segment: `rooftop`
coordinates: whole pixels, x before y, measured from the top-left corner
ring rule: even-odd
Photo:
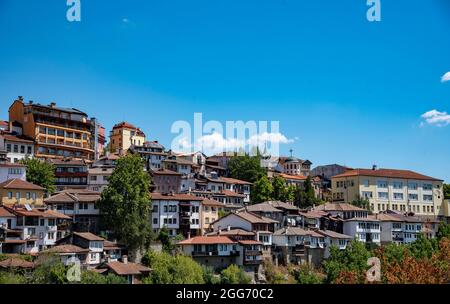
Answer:
[[[331,177],[334,178],[348,177],[361,176],[367,176],[382,177],[391,178],[408,179],[423,180],[438,181],[442,181],[442,180],[431,177],[412,171],[408,170],[388,169],[381,168],[379,169],[358,169],[350,170],[338,175]]]
[[[0,188],[7,189],[14,189],[33,190],[45,190],[44,188],[26,181],[24,181],[20,179],[14,178],[16,179],[11,179],[6,181],[2,183],[0,183]]]
[[[130,262],[124,263],[118,261],[114,261],[107,264],[106,263],[106,267],[113,271],[115,274],[120,275],[137,275],[151,271],[151,269],[140,264]]]
[[[368,211],[364,209],[347,203],[327,203],[325,204],[316,206],[314,209],[317,210],[326,211],[324,212],[335,211]]]
[[[179,242],[178,244],[181,245],[185,245],[204,244],[233,244],[237,243],[229,238],[230,237],[224,236],[199,236],[191,238]]]

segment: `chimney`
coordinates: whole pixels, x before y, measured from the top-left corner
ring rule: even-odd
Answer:
[[[190,239],[191,238],[191,234],[189,231],[187,234],[187,239]]]
[[[222,233],[221,229],[218,230],[218,235],[220,236]]]
[[[127,255],[123,255],[122,258],[122,260],[123,264],[127,264],[128,263],[128,259]]]
[[[50,107],[54,108],[56,105],[56,103],[55,102],[51,102],[50,105]]]
[[[372,167],[372,170],[377,170],[377,165],[374,164]]]
[[[111,263],[111,258],[109,255],[107,258],[107,262],[108,264]]]
[[[230,231],[231,230],[231,226],[229,224],[227,227],[227,231]]]

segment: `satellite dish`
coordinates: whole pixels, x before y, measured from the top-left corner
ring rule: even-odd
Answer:
[[[27,211],[32,211],[32,209],[29,204],[25,204],[25,207]]]

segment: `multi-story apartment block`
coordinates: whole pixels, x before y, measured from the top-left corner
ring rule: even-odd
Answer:
[[[7,161],[17,163],[21,160],[25,158],[32,158],[34,155],[34,141],[30,138],[26,137],[26,136],[0,132],[0,150],[6,151],[7,155]]]
[[[379,220],[372,216],[365,217],[356,217],[344,220],[343,227],[343,232],[345,235],[349,235],[353,237],[357,240],[364,243],[370,243],[378,245],[381,243],[381,226]]]
[[[55,183],[57,191],[61,191],[65,189],[88,189],[88,165],[86,161],[82,159],[52,159],[48,161],[55,167]]]
[[[123,153],[127,151],[132,145],[137,146],[145,145],[144,144],[146,140],[146,136],[142,130],[127,122],[122,122],[113,126],[113,128],[110,132],[110,152],[118,152]]]
[[[11,179],[19,179],[25,181],[26,179],[26,166],[18,163],[14,163],[4,162],[0,161],[0,183],[4,182]]]
[[[67,223],[70,219],[69,217],[51,210],[14,207],[6,207],[7,213],[14,215],[14,218],[8,217],[11,220],[8,224],[11,230],[15,230],[20,231],[20,235],[16,242],[11,243],[15,245],[9,247],[8,251],[13,251],[10,253],[37,253],[47,248],[52,247],[59,238],[63,237],[68,231],[68,227]],[[5,246],[2,251],[5,252]]]
[[[166,159],[168,153],[164,152],[164,146],[157,141],[146,141],[142,146],[134,145],[130,146],[130,152],[139,154],[145,161],[147,165],[147,169],[154,170],[158,170],[163,168],[162,162]]]
[[[31,101],[28,103],[24,103],[23,99],[20,95],[9,108],[9,120],[12,126],[16,126],[18,133],[30,137],[35,143],[35,156],[39,158],[46,159],[72,157],[81,159],[94,160],[95,154],[96,139],[93,130],[92,122],[88,120],[87,114],[74,108],[67,108],[57,107],[55,103],[48,105],[35,104]]]
[[[114,168],[109,167],[89,167],[88,170],[88,189],[92,191],[101,192],[108,186],[108,180],[111,175],[112,175]]]
[[[153,183],[152,187],[155,192],[164,193],[176,193],[180,192],[182,174],[177,172],[165,169],[161,169],[159,170],[151,172],[152,178],[152,183]]]
[[[396,210],[404,212],[413,212],[419,215],[434,215],[432,216],[444,215],[443,200],[443,181],[408,170],[378,169],[374,165],[374,169],[355,169],[332,177],[332,193],[333,201],[338,202],[351,202],[359,197],[364,198],[369,200],[372,211],[376,213],[387,210]]]
[[[167,228],[169,232],[169,235],[174,236],[178,234],[183,234],[185,237],[199,235],[202,233],[201,212],[201,203],[203,199],[187,194],[170,194],[152,193],[152,229],[157,233],[163,228]]]
[[[32,206],[43,206],[43,200],[45,189],[39,186],[17,178],[15,178],[6,181],[0,184],[0,205],[9,206],[23,206],[27,205]]]
[[[399,244],[407,244],[415,241],[419,234],[423,233],[424,226],[423,224],[423,220],[417,217],[407,216],[400,214],[393,214],[381,213],[377,215],[377,219],[380,220],[381,228],[381,243],[388,243],[393,242]]]
[[[57,193],[46,199],[45,200],[45,204],[52,210],[68,216],[72,219],[72,230],[80,232],[84,232],[99,233],[99,225],[100,213],[97,204],[100,199],[100,193],[87,190],[69,189]]]

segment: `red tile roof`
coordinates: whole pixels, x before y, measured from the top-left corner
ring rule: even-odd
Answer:
[[[225,207],[225,204],[217,201],[215,200],[207,199],[203,199],[201,203],[203,203],[201,204],[205,206],[220,207]]]
[[[222,190],[222,192],[218,193],[212,193],[213,196],[222,196],[235,197],[239,197],[244,198],[245,196],[245,195],[228,190]]]
[[[63,245],[58,245],[51,248],[45,251],[46,252],[63,254],[78,253],[88,253],[89,251],[89,249],[85,249],[75,245],[69,244],[65,244]]]
[[[316,206],[314,211],[318,210],[326,212],[331,211],[368,211],[364,209],[347,203],[324,203],[326,204]]]
[[[3,268],[34,268],[34,263],[26,261],[20,258],[15,257],[11,257],[0,262],[0,267]]]
[[[0,217],[15,217],[14,214],[10,213],[8,210],[1,206],[0,207]]]
[[[376,170],[368,169],[358,169],[350,170],[338,175],[333,176],[332,178],[350,177],[359,176],[369,176],[380,177],[393,178],[410,179],[423,180],[438,181],[442,181],[442,180],[420,174],[416,172],[408,170],[386,169],[381,168]]]
[[[106,240],[92,233],[88,232],[73,232],[73,234],[89,241],[103,241]]]
[[[177,175],[181,176],[182,174],[177,172],[165,169],[159,169],[161,170],[153,171],[152,174],[155,175]]]
[[[34,190],[45,190],[44,188],[26,181],[24,181],[20,179],[14,178],[16,179],[11,179],[6,181],[2,183],[0,183],[0,188],[7,189],[15,189]]]
[[[35,142],[30,138],[23,136],[8,134],[1,134],[2,137],[6,140],[16,142],[26,143],[31,144]]]
[[[141,130],[130,123],[123,121],[113,126],[113,129],[119,129],[124,128],[133,130],[137,132],[139,134],[137,135],[145,136],[145,134]]]
[[[132,263],[131,262],[123,263],[118,261],[114,261],[107,264],[105,266],[112,270],[115,274],[120,275],[138,275],[144,273],[150,272],[152,270],[151,269],[140,264]]]
[[[181,241],[177,244],[181,245],[185,245],[204,244],[235,244],[236,242],[225,236],[198,236],[192,238]]]
[[[307,179],[307,177],[302,175],[291,175],[283,173],[281,173],[277,175],[285,179],[292,180],[296,180],[303,181]]]

